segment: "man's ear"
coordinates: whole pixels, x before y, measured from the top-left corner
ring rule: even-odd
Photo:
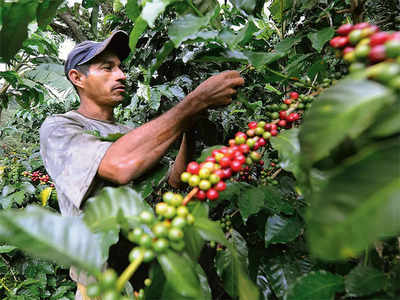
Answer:
[[[83,87],[83,80],[84,80],[86,76],[77,70],[75,69],[71,69],[68,73],[69,78],[74,85],[81,88]]]

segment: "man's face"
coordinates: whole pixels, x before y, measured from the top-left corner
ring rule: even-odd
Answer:
[[[111,106],[113,107],[119,103],[124,99],[123,93],[125,92],[125,82],[126,76],[120,67],[121,63],[118,57],[113,52],[105,51],[91,62],[87,76],[83,76],[83,88],[82,90],[85,96],[96,103],[101,106]]]

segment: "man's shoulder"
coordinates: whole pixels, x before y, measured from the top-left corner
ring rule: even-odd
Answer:
[[[68,111],[68,112],[61,114],[55,114],[47,117],[40,127],[40,133],[43,134],[43,133],[55,130],[57,128],[65,128],[69,126],[77,127],[84,127],[84,122],[83,120],[79,118],[79,114],[74,111]]]
[[[42,126],[47,124],[56,123],[63,123],[70,122],[83,123],[83,119],[80,116],[76,111],[68,111],[68,112],[61,114],[56,114],[48,116],[43,123]]]

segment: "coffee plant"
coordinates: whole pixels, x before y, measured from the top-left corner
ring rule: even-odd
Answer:
[[[371,299],[398,299],[400,279],[398,201],[400,193],[399,135],[400,131],[400,42],[399,3],[393,0],[385,1],[298,1],[284,0],[262,1],[163,0],[141,1],[83,1],[72,6],[62,1],[24,1],[3,2],[0,11],[1,58],[7,69],[0,72],[1,83],[0,98],[2,110],[18,104],[15,116],[1,125],[0,174],[0,241],[0,293],[4,299],[73,299],[75,284],[68,279],[67,268],[72,265],[94,276],[95,282],[87,286],[88,297],[107,299]],[[82,215],[78,217],[59,216],[54,184],[43,167],[38,151],[38,129],[46,116],[75,108],[78,104],[71,85],[63,78],[62,61],[57,57],[59,44],[68,36],[77,42],[87,39],[104,39],[114,28],[129,32],[131,53],[124,63],[129,89],[126,100],[114,110],[119,122],[136,127],[165,112],[210,75],[229,69],[237,69],[246,80],[229,106],[210,109],[197,120],[193,132],[196,137],[193,159],[181,175],[182,187],[171,189],[164,180],[169,166],[180,144],[173,145],[159,165],[131,184],[120,187],[108,187],[85,201]],[[126,269],[118,270],[109,265],[104,269],[112,246],[126,239]],[[89,132],[100,139],[113,142],[122,135],[100,136],[98,132]]]

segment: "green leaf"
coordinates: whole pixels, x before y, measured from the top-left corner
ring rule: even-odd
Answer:
[[[239,296],[239,299],[258,299],[258,290],[254,283],[249,279],[247,271],[248,265],[247,256],[248,258],[248,252],[245,239],[237,232],[232,230],[232,239],[233,245],[225,251],[217,253],[216,260],[216,267],[218,275],[221,277],[225,289],[230,296],[234,298]]]
[[[284,298],[286,300],[306,300],[335,299],[335,294],[344,290],[343,277],[341,276],[326,272],[327,271],[318,271],[316,272],[311,272],[297,279],[297,281],[293,284]]]
[[[185,250],[194,261],[198,260],[200,256],[201,251],[205,243],[204,239],[197,230],[195,226],[185,226],[184,232]],[[195,220],[201,218],[208,219],[208,207],[205,203],[197,202],[189,202],[188,206],[191,213],[194,216]]]
[[[147,28],[147,23],[140,15],[135,21],[134,26],[130,34],[129,39],[129,46],[133,54],[134,53],[136,52],[136,46],[138,41],[140,37]]]
[[[315,100],[311,109],[305,116],[304,121],[299,134],[301,149],[301,159],[303,166],[310,166],[314,163],[325,157],[347,137],[356,138],[373,123],[380,110],[386,105],[392,104],[395,100],[391,91],[383,86],[371,81],[365,81],[345,80],[330,88]]]
[[[1,245],[0,248],[0,254],[7,253],[9,253],[16,249],[18,249],[17,247],[9,245]]]
[[[263,190],[265,198],[264,199],[265,203],[265,207],[270,213],[274,214],[283,213],[289,215],[293,214],[295,211],[293,207],[289,202],[284,199],[282,192],[277,189],[277,188],[269,186],[262,186],[261,189]]]
[[[384,137],[388,136],[393,135],[400,132],[400,102],[396,101],[394,104],[383,111],[381,113],[376,119],[376,123],[371,126],[371,131],[367,134],[372,137]]]
[[[149,205],[144,201],[140,194],[128,187],[117,187],[119,188],[106,187],[96,196],[88,199],[85,204],[83,219],[89,228],[94,231],[106,231],[110,229],[119,229],[121,217],[125,218],[132,224],[139,224],[139,214],[143,211],[148,211],[153,213],[153,211]]]
[[[258,29],[255,25],[253,21],[250,20],[244,27],[237,32],[234,32],[228,29],[223,30],[219,35],[219,36],[225,43],[229,45],[230,49],[235,47],[242,42],[245,43],[250,39],[251,39],[253,35]]]
[[[3,14],[2,27],[0,33],[0,39],[1,43],[0,48],[0,55],[5,61],[9,61],[17,52],[22,46],[23,42],[28,36],[27,28],[29,23],[35,18],[39,1],[23,0],[17,1],[19,2],[4,3],[2,8]]]
[[[230,246],[223,232],[219,223],[212,221],[207,218],[196,217],[194,225],[193,226],[199,234],[204,240],[211,241],[215,241],[227,247],[231,247]]]
[[[174,47],[174,44],[171,42],[173,41],[169,41],[165,43],[162,48],[157,54],[155,63],[153,64],[152,65],[150,69],[150,74],[154,74],[154,73],[161,65],[165,60],[169,54],[173,51]]]
[[[151,1],[147,1],[145,5],[142,10],[141,15],[142,19],[146,21],[148,25],[152,28],[154,27],[154,23],[157,17],[164,12],[164,11],[168,5],[178,0],[153,0]]]
[[[31,194],[35,194],[36,190],[36,188],[29,182],[22,182],[20,185],[21,190],[26,193]]]
[[[236,8],[241,9],[242,9],[248,13],[252,13],[255,8],[256,4],[256,1],[254,0],[232,0],[231,2]]]
[[[384,273],[370,266],[366,266],[358,265],[345,277],[345,286],[348,297],[361,297],[370,295],[382,290],[385,286],[387,279]]]
[[[36,256],[49,260],[53,260],[58,263],[67,266],[73,265],[89,272],[94,275],[99,273],[104,262],[101,252],[100,246],[96,237],[86,226],[80,217],[64,217],[35,206],[29,206],[23,210],[8,210],[0,213],[0,240],[11,243],[20,249],[28,252]]]
[[[299,236],[302,231],[302,223],[298,217],[294,216],[289,218],[277,215],[273,215],[267,219],[265,230],[265,247],[267,248],[270,244],[283,243],[287,243],[292,241]]]
[[[249,216],[258,213],[264,206],[264,201],[265,195],[263,190],[257,187],[253,187],[242,190],[238,198],[238,206],[242,217],[245,222],[246,222]]]
[[[281,22],[282,20],[285,15],[285,13],[288,9],[292,7],[293,3],[294,0],[274,0],[271,4],[269,8],[271,15],[277,22]]]
[[[282,96],[282,92],[272,86],[271,84],[267,83],[266,84],[264,88],[271,92],[272,92],[280,96],[281,94]]]
[[[302,40],[302,36],[293,36],[295,37],[290,37],[286,38],[278,43],[275,47],[275,51],[286,54],[295,46]]]
[[[37,9],[37,14],[36,16],[39,28],[43,30],[45,30],[47,25],[51,22],[57,11],[57,9],[62,2],[63,4],[63,0],[47,0],[39,3],[39,5]]]
[[[196,274],[192,268],[193,262],[185,256],[182,256],[172,251],[169,251],[164,254],[159,255],[157,258],[161,266],[165,276],[168,282],[177,293],[183,296],[196,298],[197,299],[201,299],[202,291],[199,280]]]
[[[312,253],[322,258],[329,260],[343,259],[355,256],[379,238],[400,234],[400,223],[397,212],[400,208],[398,200],[400,196],[400,175],[398,163],[400,147],[399,142],[395,140],[394,142],[389,141],[368,148],[349,160],[342,166],[329,178],[320,191],[313,194],[310,203],[307,213],[308,230],[307,231]]]
[[[322,49],[325,44],[334,36],[335,32],[335,30],[331,27],[326,27],[316,32],[312,32],[307,35],[307,36],[310,40],[314,49],[316,49],[320,53]]]
[[[126,5],[125,11],[130,20],[135,21],[139,16],[141,12],[141,10],[138,4],[138,1],[136,0],[128,0],[127,4]]]
[[[14,203],[17,204],[21,205],[23,202],[25,198],[25,192],[23,191],[17,191],[17,192],[10,194],[7,196],[6,197],[0,196],[0,203],[3,209],[7,209],[11,208]]]
[[[139,193],[140,193],[143,199],[147,198],[153,191],[155,186],[156,188],[162,181],[166,176],[168,170],[168,166],[167,166],[160,164],[157,167],[148,172],[143,176],[135,180],[135,184],[131,185],[134,190]]]
[[[163,293],[161,294],[163,295],[158,298],[152,298],[150,297],[146,299],[163,299],[186,300],[195,300],[199,299],[210,300],[212,299],[211,290],[208,283],[206,274],[202,268],[199,264],[192,264],[195,271],[199,279],[202,292],[201,298],[186,297],[186,296],[181,295],[175,291],[172,285],[167,282],[164,286]],[[153,284],[152,283],[151,288],[153,288]],[[145,291],[146,297],[147,295]]]
[[[268,259],[263,266],[263,270],[273,291],[276,296],[280,299],[284,296],[289,288],[297,279],[302,273],[301,271],[299,262],[294,255],[282,254],[275,257]]]
[[[299,165],[300,159],[300,145],[298,137],[299,131],[298,127],[293,129],[284,131],[277,136],[270,139],[271,144],[274,149],[278,151],[279,159],[279,166],[286,171],[293,173],[297,179],[301,174],[301,170]]]
[[[201,153],[199,159],[198,157],[197,162],[204,162],[207,157],[212,155],[212,151],[215,150],[217,150],[223,147],[223,145],[217,145],[203,149]]]
[[[120,133],[111,133],[106,136],[100,136],[100,140],[103,141],[115,142],[116,141],[121,137],[125,135],[126,134]]]
[[[172,24],[169,26],[168,31],[169,38],[171,39],[174,44],[176,48],[183,42],[188,39],[193,35],[199,32],[201,28],[208,25],[210,21],[214,14],[214,12],[212,11],[203,17],[198,17],[191,14],[185,15],[174,20]]]

